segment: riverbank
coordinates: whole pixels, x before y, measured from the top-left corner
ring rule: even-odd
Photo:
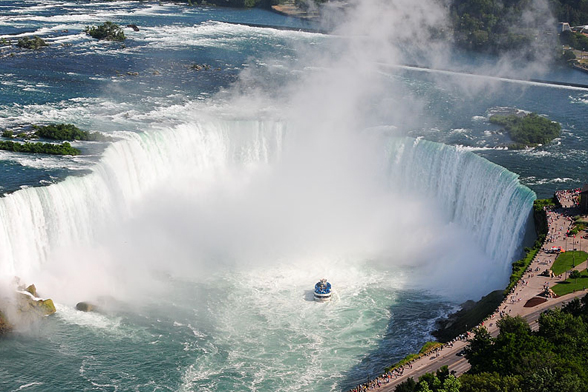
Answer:
[[[302,9],[297,6],[294,1],[290,0],[280,4],[271,6],[271,10],[275,12],[285,16],[298,18],[303,19],[317,21],[320,17],[320,10],[318,7],[306,9]]]
[[[538,327],[536,321],[544,310],[562,305],[572,299],[587,294],[588,290],[581,290],[559,297],[552,295],[551,287],[563,281],[562,276],[556,276],[549,272],[558,255],[552,248],[560,248],[564,251],[578,249],[587,249],[588,239],[578,235],[570,239],[567,235],[573,223],[572,217],[580,213],[576,196],[577,190],[571,191],[558,191],[555,195],[557,206],[543,206],[547,218],[548,230],[544,242],[519,281],[508,293],[494,312],[479,324],[470,328],[467,332],[448,342],[433,352],[395,368],[390,369],[384,374],[368,383],[351,390],[353,392],[376,388],[382,391],[391,392],[395,390],[397,385],[411,378],[417,378],[423,374],[437,371],[443,366],[447,366],[453,375],[459,376],[469,370],[469,364],[463,356],[463,349],[469,345],[468,339],[472,337],[476,328],[483,327],[493,336],[498,336],[499,330],[496,322],[504,316],[520,316],[526,319],[534,330]],[[587,268],[587,261],[574,267],[579,270]]]

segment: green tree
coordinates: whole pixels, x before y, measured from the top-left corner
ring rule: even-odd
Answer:
[[[582,276],[580,272],[580,271],[574,269],[574,270],[571,271],[569,277],[570,278],[575,280],[575,283],[577,283],[577,279],[581,277]]]
[[[573,51],[568,49],[569,50],[565,50],[562,55],[562,59],[565,61],[571,61],[576,60],[577,57]]]
[[[442,389],[438,391],[441,392],[460,392],[461,383],[459,379],[452,375],[450,375],[444,380]]]
[[[405,381],[396,386],[395,392],[413,392],[417,389],[417,384],[415,380],[411,377]]]
[[[517,143],[529,146],[533,146],[539,144],[547,144],[560,135],[561,125],[535,113],[531,113],[523,117],[519,116],[515,114],[511,115],[492,115],[489,120],[492,123],[504,126],[512,140]]]
[[[522,377],[518,376],[502,376],[495,372],[493,373],[465,374],[460,377],[460,392],[524,392],[519,385]]]
[[[571,374],[567,374],[562,377],[558,375],[551,369],[542,368],[531,374],[523,380],[522,385],[525,391],[532,392],[552,392],[556,391],[561,392],[580,392],[586,390],[586,386],[581,384],[582,382],[577,375]]]
[[[72,141],[76,140],[93,141],[111,141],[113,139],[98,132],[92,132],[84,131],[72,124],[53,124],[43,126],[33,125],[32,128],[36,130],[35,135],[40,138],[56,140],[67,140]]]
[[[466,352],[466,356],[472,368],[472,372],[475,373],[483,372],[487,367],[491,365],[491,359],[487,354],[491,352],[493,344],[493,339],[486,328],[480,328],[475,331],[475,335],[473,339],[471,339],[470,344],[465,350]]]

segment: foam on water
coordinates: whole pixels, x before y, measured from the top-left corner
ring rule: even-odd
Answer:
[[[78,325],[78,326],[101,330],[113,335],[124,335],[120,332],[121,324],[121,317],[110,317],[94,312],[81,312],[72,307],[57,303],[55,305],[57,310],[56,317],[61,319],[66,323]]]
[[[238,25],[212,21],[189,27],[183,26],[168,26],[153,28],[149,27],[145,28],[142,34],[147,42],[156,47],[163,47],[167,48],[172,47],[184,48],[188,45],[192,46],[237,49],[243,44],[252,39],[259,43],[270,45],[277,45],[280,38],[314,40],[318,38],[325,39],[322,34],[266,28],[252,27],[244,25]]]
[[[205,355],[201,356],[184,371],[182,390],[200,389],[205,390],[265,390],[271,387],[275,390],[290,391],[306,388],[316,389],[317,384],[324,387],[339,385],[344,376],[335,369],[351,366],[355,360],[353,355],[349,356],[359,345],[367,350],[376,348],[385,330],[390,314],[387,304],[394,304],[393,280],[365,267],[361,268],[339,264],[337,268],[332,270],[332,280],[341,297],[328,303],[315,303],[312,298],[312,284],[321,268],[309,271],[296,267],[279,266],[281,268],[259,269],[225,276],[220,286],[227,298],[215,302],[210,314],[216,326],[213,346],[207,346]],[[368,330],[377,332],[370,336],[363,332]]]

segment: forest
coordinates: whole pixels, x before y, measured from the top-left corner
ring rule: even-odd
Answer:
[[[557,22],[567,22],[572,26],[588,24],[588,0],[548,0],[550,14],[539,7],[537,2],[530,0],[452,0],[450,8],[451,19],[455,42],[465,49],[490,52],[499,52],[515,50],[532,45],[536,45],[549,51],[549,46],[558,43],[555,38]]]

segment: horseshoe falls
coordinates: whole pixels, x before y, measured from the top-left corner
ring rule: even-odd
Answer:
[[[246,178],[271,169],[279,161],[286,138],[286,123],[249,120],[182,124],[171,130],[126,134],[124,139],[109,147],[90,175],[67,178],[63,181],[49,186],[23,189],[0,199],[3,235],[1,239],[2,275],[26,274],[47,265],[53,252],[82,245],[93,246],[114,226],[134,218],[139,205],[163,184],[178,186],[176,182],[190,182],[196,196],[220,178],[227,177],[232,182],[235,175],[242,176],[240,183]],[[483,251],[502,269],[507,270],[520,245],[534,193],[519,183],[516,175],[469,152],[454,147],[416,139],[387,137],[378,139],[380,143],[387,143],[389,148],[380,151],[388,166],[386,183],[377,190],[392,195],[397,191],[417,193],[432,201],[450,223],[461,225],[471,233]]]
[[[519,183],[518,176],[502,167],[491,163],[464,149],[417,139],[412,143],[404,142],[396,147],[397,156],[393,158],[398,165],[394,170],[403,183],[409,188],[422,192],[439,201],[441,207],[449,219],[466,227],[473,235],[486,253],[494,260],[506,262],[502,265],[506,271],[510,271],[510,261],[520,253],[521,240],[535,195],[531,190]]]
[[[407,37],[406,26],[439,25],[443,13],[428,6],[418,23],[387,23],[410,16],[384,7],[377,14],[358,9],[356,21],[331,35],[306,32],[308,23],[259,9],[245,10],[165,3],[129,2],[10,2],[0,5],[0,38],[15,41],[2,47],[0,72],[0,126],[17,134],[33,124],[68,123],[115,138],[111,143],[72,141],[83,153],[76,157],[0,152],[0,298],[6,298],[13,277],[35,284],[41,296],[54,299],[58,313],[29,325],[21,325],[0,340],[0,391],[345,391],[429,341],[436,321],[467,299],[476,299],[507,284],[511,262],[520,255],[534,197],[548,197],[556,189],[581,184],[588,147],[584,123],[587,98],[585,91],[496,80],[481,87],[464,77],[405,69],[383,70],[374,64],[400,60],[405,52],[391,43],[421,40],[422,29]],[[564,124],[561,139],[547,146],[517,151],[503,149],[509,138],[486,120],[491,110],[504,107],[538,112]],[[106,20],[140,29],[125,28],[125,44],[92,40],[83,30]],[[334,285],[333,301],[313,302],[312,287],[322,277]],[[35,34],[50,44],[37,52],[14,46],[18,38]],[[98,305],[99,312],[78,312],[74,306],[84,300]],[[581,76],[563,72],[558,78],[584,84]],[[411,5],[416,16],[426,2]]]

